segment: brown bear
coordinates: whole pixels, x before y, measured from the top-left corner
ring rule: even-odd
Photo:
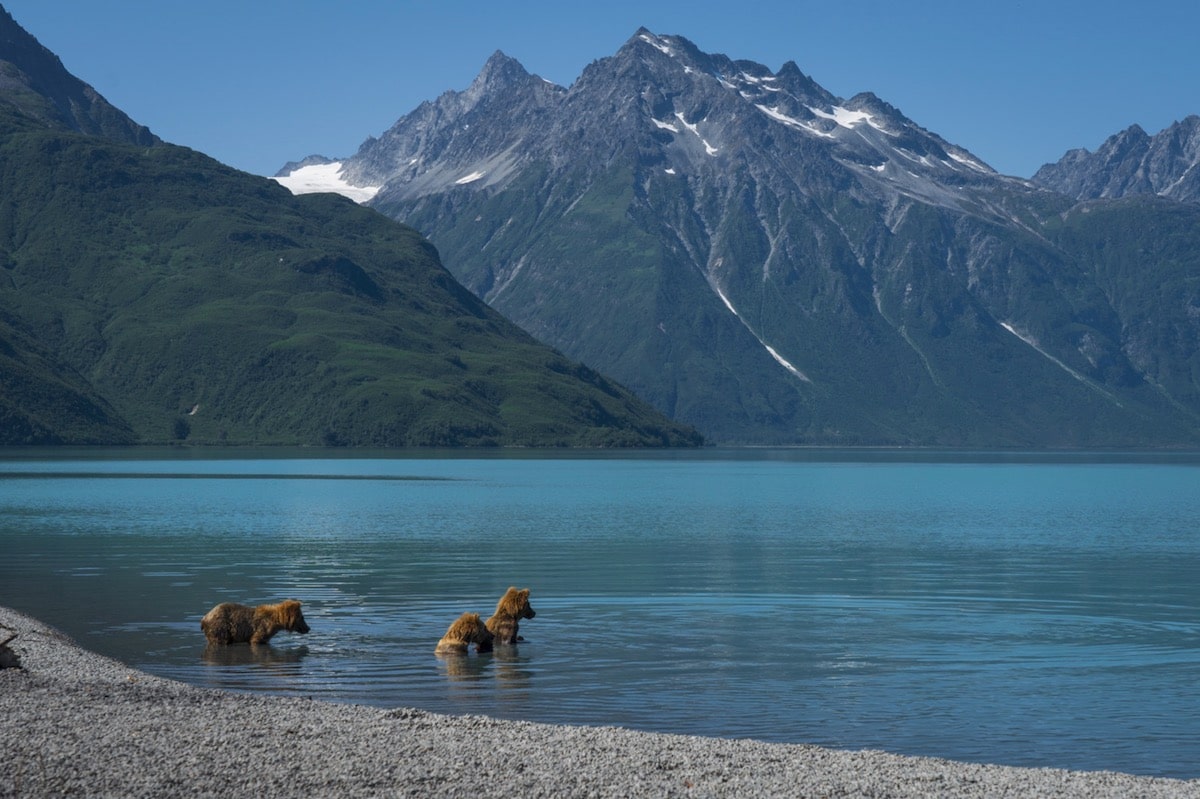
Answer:
[[[536,614],[529,604],[530,589],[519,589],[511,586],[498,602],[495,613],[486,622],[487,629],[493,634],[496,643],[504,645],[514,644],[525,639],[518,635],[520,618],[533,619]]]
[[[471,643],[475,644],[478,652],[490,651],[493,637],[488,630],[479,613],[466,612],[451,624],[446,633],[439,641],[435,650],[435,654],[466,654]]]
[[[209,642],[213,644],[229,644],[236,643],[265,644],[277,633],[282,630],[303,634],[308,633],[310,629],[301,612],[301,601],[289,599],[276,604],[265,604],[253,607],[235,603],[223,603],[216,606],[201,619],[200,625]]]

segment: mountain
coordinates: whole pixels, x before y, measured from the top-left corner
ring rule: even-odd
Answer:
[[[370,190],[369,205],[428,234],[458,280],[538,338],[618,379],[673,418],[698,427],[711,440],[730,443],[968,446],[1171,446],[1200,444],[1200,377],[1196,367],[1200,300],[1200,211],[1149,198],[1086,204],[993,171],[982,159],[930,132],[872,93],[838,99],[790,62],[775,72],[760,64],[702,52],[688,40],[640,29],[613,56],[591,63],[569,88],[551,85],[498,52],[469,87],[424,103],[348,157],[322,160],[327,180]],[[292,168],[283,178],[301,180],[305,170]]]
[[[296,197],[273,181],[232,170],[197,152],[159,142],[62,69],[62,64],[2,14],[0,70],[6,81],[0,95],[0,444],[208,443],[373,446],[653,446],[698,444],[696,432],[666,419],[620,385],[531,338],[465,289],[443,268],[433,247],[414,230],[333,194]]]
[[[1200,116],[1191,115],[1151,137],[1137,124],[1111,137],[1094,153],[1081,149],[1070,150],[1058,163],[1043,165],[1031,179],[1037,184],[1081,200],[1124,197],[1131,195],[1156,195],[1186,202],[1200,202]]]
[[[68,72],[56,56],[16,23],[10,14],[0,5],[0,107],[16,113],[6,116],[7,125],[16,123],[48,129],[67,129],[115,141],[147,146],[160,143],[158,137],[113,106],[91,87]]]

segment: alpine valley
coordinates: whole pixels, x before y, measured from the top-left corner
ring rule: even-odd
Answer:
[[[1149,193],[1076,192],[1075,184],[1101,184],[1100,177],[1031,181],[997,174],[984,160],[925,129],[873,94],[836,98],[789,62],[779,69],[702,52],[687,40],[641,29],[613,56],[591,63],[568,89],[551,84],[497,52],[470,86],[424,103],[346,158],[312,157],[286,165],[276,178],[299,191],[336,188],[423,232],[461,283],[531,334],[629,386],[665,413],[702,431],[711,440],[728,443],[1055,447],[1197,446],[1200,439],[1200,206]],[[1188,165],[1160,159],[1162,177]]]
[[[297,197],[273,181],[230,169],[199,153],[162,142],[64,69],[61,62],[0,9],[0,444],[200,443],[377,446],[629,446],[696,445],[698,433],[671,421],[615,382],[531,338],[465,289],[441,266],[434,248],[415,231],[337,195]]]

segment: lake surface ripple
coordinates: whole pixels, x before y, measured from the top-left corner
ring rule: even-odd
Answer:
[[[59,626],[85,646],[149,672],[202,686],[569,724],[613,724],[648,730],[809,743],[1019,765],[1111,770],[1188,778],[1200,776],[1200,460],[1194,456],[724,450],[650,455],[412,454],[149,452],[82,453],[11,451],[0,463],[0,602]],[[290,596],[303,600],[310,635],[279,634],[270,647],[207,649],[197,621],[216,602],[274,602]],[[521,623],[525,644],[488,654],[440,660],[432,650],[449,623],[464,610],[489,614],[508,585],[530,587],[537,618]]]

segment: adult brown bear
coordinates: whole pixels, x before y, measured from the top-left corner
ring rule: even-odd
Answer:
[[[533,619],[536,614],[529,604],[530,588],[520,589],[511,586],[498,602],[495,613],[486,622],[487,629],[491,632],[497,644],[514,644],[525,639],[519,636],[519,618]]]
[[[276,604],[265,604],[254,607],[235,603],[223,603],[216,606],[201,619],[200,626],[210,643],[217,644],[247,643],[256,644],[266,644],[277,632],[284,630],[307,635],[310,629],[301,613],[301,601],[290,599]]]

